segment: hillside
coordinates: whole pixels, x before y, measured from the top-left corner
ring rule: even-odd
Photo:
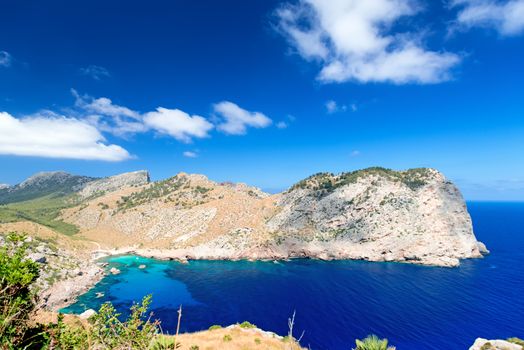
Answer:
[[[399,261],[431,265],[454,266],[459,265],[459,259],[481,257],[486,248],[476,241],[467,209],[459,190],[438,171],[431,169],[416,169],[397,171],[381,168],[369,168],[342,174],[319,173],[299,182],[283,193],[271,195],[244,184],[216,183],[201,175],[179,174],[166,180],[150,183],[147,172],[134,172],[101,179],[93,179],[59,191],[59,197],[41,189],[44,196],[29,201],[9,204],[0,210],[2,221],[30,220],[55,229],[57,223],[74,227],[76,232],[68,231],[77,239],[95,242],[101,255],[132,251],[143,255],[164,258],[189,259],[285,259],[295,257],[308,257],[324,259],[359,259],[377,261]],[[60,205],[55,205],[52,218],[49,223],[33,213],[41,209],[41,201],[47,204],[60,197]],[[22,215],[7,217],[17,211]],[[52,211],[46,206],[45,213]]]

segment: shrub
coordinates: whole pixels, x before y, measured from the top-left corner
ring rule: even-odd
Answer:
[[[392,350],[396,348],[392,347],[388,347],[388,340],[386,339],[380,339],[375,335],[371,335],[362,340],[356,340],[356,348],[353,350]]]
[[[247,321],[242,322],[239,326],[242,328],[247,329],[253,328],[257,328],[256,325],[253,324]]]
[[[261,340],[259,338],[255,338],[254,341],[257,345],[261,344]]]
[[[148,314],[148,309],[151,303],[151,295],[144,297],[141,303],[135,304],[130,309],[131,313],[127,320],[123,322],[119,320],[119,314],[111,303],[106,303],[101,306],[97,314],[90,319],[93,325],[92,335],[93,339],[102,345],[107,348],[147,349],[153,342],[155,337],[159,332],[159,326],[160,322],[158,320],[152,321],[151,318],[152,314]]]
[[[211,330],[220,329],[223,327],[219,325],[213,325],[209,327],[208,330]]]
[[[224,342],[228,342],[232,341],[232,339],[231,335],[227,334],[225,336],[224,334],[223,340]]]
[[[508,338],[507,341],[518,345],[522,346],[524,350],[524,340],[520,339],[521,338],[511,337],[513,338]]]
[[[28,322],[30,314],[35,309],[35,298],[30,289],[31,284],[39,277],[39,265],[26,257],[27,245],[25,242],[25,236],[14,233],[10,233],[6,236],[4,246],[0,247],[0,348],[7,349],[21,347],[21,345],[27,343],[26,334],[29,329]]]
[[[190,348],[190,350],[199,350],[199,346],[197,345],[192,345]]]

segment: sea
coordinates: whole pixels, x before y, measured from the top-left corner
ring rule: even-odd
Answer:
[[[61,311],[67,313],[79,313],[90,308],[97,309],[104,302],[111,302],[124,317],[132,303],[141,300],[144,295],[152,294],[153,301],[151,306],[154,317],[160,320],[164,332],[173,333],[176,327],[178,307],[182,306],[181,332],[203,331],[213,325],[227,326],[247,320],[260,328],[282,335],[288,334],[288,319],[295,313],[294,337],[301,338],[301,344],[314,350],[349,350],[355,347],[355,340],[373,334],[386,339],[399,350],[451,350],[468,349],[478,337],[493,339],[503,339],[514,336],[524,338],[524,203],[484,202],[467,202],[477,239],[485,243],[492,254],[482,259],[463,260],[458,268],[427,267],[408,264],[356,261],[323,261],[300,259],[285,262],[213,261],[191,261],[187,264],[171,261],[163,261],[133,256],[117,256],[106,259],[109,264],[108,268],[115,267],[121,270],[120,274],[107,276],[91,290],[79,297],[76,303]]]

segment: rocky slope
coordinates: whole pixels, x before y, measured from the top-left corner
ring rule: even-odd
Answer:
[[[104,271],[101,265],[93,260],[89,252],[91,243],[72,240],[57,234],[45,227],[36,224],[20,223],[0,224],[0,247],[5,243],[5,235],[11,232],[22,232],[33,231],[32,235],[27,237],[25,241],[28,247],[28,258],[40,264],[40,274],[33,287],[38,297],[38,307],[48,309],[56,310],[69,304],[79,295],[85,292],[97,283],[104,275]]]
[[[524,341],[520,339],[516,338],[511,338],[507,340],[489,340],[481,338],[477,338],[473,345],[468,350],[524,350]]]
[[[283,194],[271,195],[242,184],[216,183],[201,175],[180,174],[167,180],[148,184],[144,181],[131,185],[115,186],[79,206],[65,210],[62,219],[79,227],[82,237],[100,243],[107,253],[134,251],[140,254],[166,258],[225,259],[283,259],[295,257],[310,257],[324,259],[361,259],[375,261],[398,261],[430,265],[457,266],[460,259],[481,257],[487,250],[474,236],[470,217],[459,190],[438,171],[431,169],[415,169],[399,172],[381,168],[371,168],[337,175],[327,173],[317,174],[296,184]]]
[[[49,195],[66,195],[78,191],[87,183],[95,179],[83,176],[76,176],[60,171],[54,172],[42,172],[34,175],[17,185],[9,187],[0,187],[0,204],[12,203],[30,200]]]

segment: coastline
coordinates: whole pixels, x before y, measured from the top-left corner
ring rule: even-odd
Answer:
[[[341,260],[353,260],[357,261],[405,263],[431,267],[443,267],[448,268],[459,267],[461,259],[447,256],[425,256],[419,259],[416,255],[410,256],[398,256],[394,257],[381,254],[373,254],[363,255],[361,250],[356,252],[349,250],[334,249],[328,253],[329,244],[319,249],[318,245],[312,246],[317,249],[308,248],[294,249],[283,249],[283,247],[268,247],[249,250],[241,252],[225,249],[210,249],[206,247],[198,247],[186,249],[163,249],[127,247],[108,249],[97,249],[90,252],[91,257],[87,269],[82,270],[80,275],[56,283],[42,293],[41,307],[54,311],[75,303],[78,297],[91,289],[109,273],[99,260],[106,257],[122,255],[133,255],[152,259],[177,261],[183,263],[187,263],[192,260],[229,261],[286,261],[292,259],[311,259],[324,261]],[[467,258],[483,258],[482,254]]]

